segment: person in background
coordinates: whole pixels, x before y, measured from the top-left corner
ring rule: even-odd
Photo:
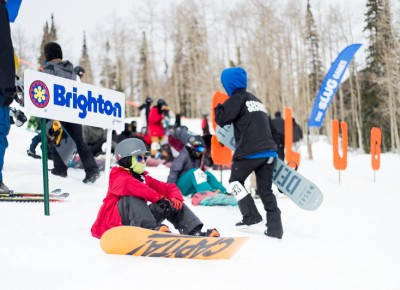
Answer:
[[[147,127],[145,126],[144,125],[141,129],[141,131],[137,133],[137,136],[144,141],[145,144],[148,149],[150,148],[151,144],[151,139],[149,135],[147,133]]]
[[[277,205],[277,201],[272,189],[272,181],[274,162],[274,158],[278,157],[272,130],[266,108],[259,99],[252,94],[246,91],[247,85],[247,73],[243,68],[239,67],[223,69],[221,76],[221,82],[229,97],[223,104],[219,104],[214,108],[215,120],[218,125],[223,126],[233,123],[236,146],[233,157],[230,180],[230,185],[238,201],[239,208],[242,215],[242,220],[235,225],[238,227],[245,227],[262,222],[262,217],[259,212],[252,197],[244,187],[244,183],[247,177],[255,170],[257,185],[257,190],[267,214],[267,229],[264,234],[271,237],[281,239],[283,235],[283,231],[281,219],[281,212]]]
[[[303,134],[302,130],[300,126],[296,121],[294,117],[292,117],[293,135],[293,141],[296,151],[300,150],[299,149],[299,143],[303,138]]]
[[[10,130],[10,106],[17,94],[15,83],[15,67],[13,43],[11,37],[10,20],[13,22],[17,16],[19,7],[21,3],[20,1],[15,1],[6,8],[6,1],[0,1],[0,193],[9,193],[9,188],[4,184],[2,171],[3,171],[5,153],[8,146],[8,142],[7,137]],[[9,16],[7,8],[14,12]]]
[[[181,129],[178,133],[177,137],[185,146],[179,151],[179,155],[173,160],[167,182],[177,184],[183,195],[188,196],[198,192],[211,191],[217,191],[222,193],[226,193],[225,187],[217,180],[213,174],[207,171],[203,171],[202,166],[202,161],[204,149],[204,142],[201,136],[190,135],[187,130]]]
[[[152,98],[148,97],[147,97],[144,103],[138,108],[139,110],[140,111],[144,109],[145,109],[146,123],[146,127],[148,127],[149,121],[149,115],[151,107],[151,105],[153,102]]]
[[[98,155],[105,154],[102,150],[102,146],[106,140],[106,131],[102,128],[92,126],[84,125],[83,124],[82,129],[83,137],[84,141],[87,145],[91,151],[94,157],[97,157]],[[81,66],[77,66],[73,68],[76,75],[76,79],[78,82],[82,82],[82,79],[85,73],[85,69]]]
[[[84,141],[87,145],[91,151],[93,156],[96,157],[102,154],[106,154],[102,151],[102,147],[106,140],[106,132],[103,128],[91,126],[85,126],[87,125],[83,126],[83,137]]]
[[[77,77],[77,79],[76,80],[80,82],[82,81],[83,76],[85,72],[85,69],[84,68],[80,66],[76,66],[75,68],[74,66],[74,71]]]
[[[82,126],[83,125],[65,122],[61,122],[62,126],[76,143],[78,153],[83,165],[86,175],[82,182],[86,183],[94,183],[99,177],[99,169],[91,151],[83,139]],[[44,52],[46,63],[43,72],[48,74],[73,80],[76,80],[76,76],[73,70],[72,64],[67,60],[63,61],[63,56],[61,47],[58,43],[50,42],[44,46]],[[67,177],[68,166],[63,162],[54,146],[51,153],[54,164],[54,168],[50,171],[54,175],[62,177]]]
[[[27,155],[34,158],[35,159],[41,159],[41,156],[37,154],[36,153],[36,149],[39,144],[40,142],[41,144],[41,134],[40,132],[34,136],[31,141],[31,143],[28,150],[27,151]]]
[[[277,110],[274,115],[274,119],[272,119],[272,123],[275,127],[277,133],[275,139],[277,147],[277,151],[279,159],[284,160],[285,153],[284,150],[284,138],[285,140],[284,133],[284,120],[281,116],[281,112]]]
[[[204,114],[203,116],[201,125],[203,134],[202,136],[205,143],[204,162],[204,166],[208,168],[212,168],[213,164],[214,164],[212,159],[211,152],[211,142],[212,136],[210,132],[208,120],[207,115],[208,117],[208,114]]]
[[[201,122],[201,126],[203,134],[203,136],[210,135],[211,135],[209,128],[208,118],[207,120],[207,118],[208,114],[203,114],[202,120]]]
[[[157,104],[151,108],[149,115],[148,124],[148,133],[151,139],[151,142],[160,144],[160,146],[152,146],[154,147],[151,151],[152,156],[156,156],[158,152],[155,148],[162,147],[161,146],[161,142],[166,141],[166,136],[163,124],[164,119],[167,117],[169,108],[167,104],[164,99],[158,99]]]
[[[124,130],[118,135],[117,142],[118,143],[126,139],[134,137],[132,135],[132,128],[131,124],[127,123],[125,123],[124,126]]]
[[[91,228],[91,232],[94,237],[100,238],[104,232],[111,228],[124,225],[127,226],[135,226],[159,231],[170,232],[168,227],[162,224],[163,220],[168,220],[181,234],[197,236],[202,236],[219,237],[220,235],[216,229],[212,229],[202,232],[203,224],[199,219],[184,202],[182,194],[176,185],[162,182],[152,177],[145,171],[147,158],[149,156],[149,152],[142,140],[135,138],[129,138],[119,143],[115,150],[115,154],[118,166],[113,167],[110,173],[108,192],[98,213],[97,218]]]

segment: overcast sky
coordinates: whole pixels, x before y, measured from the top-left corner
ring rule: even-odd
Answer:
[[[85,30],[88,37],[88,41],[98,25],[107,25],[107,17],[113,14],[124,18],[129,17],[134,17],[137,12],[133,7],[138,5],[143,0],[40,0],[23,0],[18,17],[12,25],[12,30],[16,29],[21,30],[28,36],[36,41],[40,42],[43,35],[43,29],[45,21],[50,20],[50,16],[53,12],[59,32],[59,41],[64,50],[64,55],[73,62],[78,62],[81,53],[83,34]],[[337,3],[346,7],[352,12],[352,16],[361,28],[363,25],[366,0],[320,0],[324,5]],[[172,2],[181,1],[185,0],[151,0],[157,5],[167,5]],[[232,5],[232,3],[241,0],[213,0],[217,3],[223,5]],[[362,36],[358,27],[358,33],[356,32],[355,41],[362,42]],[[316,6],[319,0],[312,0],[313,5]]]

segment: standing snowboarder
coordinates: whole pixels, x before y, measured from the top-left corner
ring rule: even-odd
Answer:
[[[230,179],[229,181],[233,191],[235,192],[239,207],[243,217],[241,221],[236,224],[237,227],[244,227],[262,222],[262,218],[251,195],[247,191],[244,187],[244,183],[247,177],[254,171],[256,175],[258,193],[261,199],[267,214],[267,229],[264,233],[268,236],[281,239],[283,235],[283,231],[281,219],[281,212],[277,205],[276,198],[272,191],[272,180],[274,160],[277,156],[276,147],[273,137],[272,130],[267,112],[264,105],[258,98],[246,91],[247,85],[247,76],[246,72],[242,67],[224,69],[221,75],[221,82],[223,86],[230,98],[222,104],[218,104],[214,110],[216,123],[221,126],[224,126],[233,123],[236,148],[234,153]]]
[[[76,144],[78,153],[83,165],[86,175],[82,182],[86,183],[94,183],[99,177],[99,169],[91,151],[84,141],[82,130],[82,125],[73,123],[61,122],[62,127],[66,129]],[[73,69],[73,65],[67,60],[63,61],[63,56],[61,46],[54,42],[49,42],[44,47],[44,53],[46,61],[46,65],[43,72],[48,74],[73,80],[76,80],[76,75]],[[67,177],[67,173],[68,167],[63,161],[54,146],[51,153],[54,164],[54,168],[51,171],[52,174],[62,177]]]

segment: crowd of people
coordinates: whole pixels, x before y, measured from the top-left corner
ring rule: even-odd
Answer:
[[[251,173],[255,174],[257,191],[266,212],[266,226],[265,235],[279,239],[283,237],[283,228],[280,210],[272,190],[272,177],[275,157],[284,160],[284,120],[278,111],[272,121],[262,103],[256,96],[247,91],[247,73],[242,67],[223,69],[221,76],[221,83],[230,98],[222,104],[218,104],[214,110],[215,120],[218,125],[223,126],[233,124],[236,147],[233,155],[228,189],[207,169],[213,166],[211,155],[211,135],[206,113],[202,116],[202,135],[192,134],[180,121],[180,115],[176,113],[174,126],[170,124],[170,109],[165,99],[160,98],[155,101],[148,96],[138,110],[145,110],[146,122],[139,132],[136,120],[126,124],[122,133],[112,132],[112,149],[116,163],[110,173],[108,191],[91,230],[94,237],[100,238],[105,231],[115,226],[128,225],[169,232],[169,228],[163,223],[166,219],[182,234],[198,236],[219,237],[219,232],[215,229],[203,230],[203,223],[185,203],[184,197],[203,192],[213,192],[235,198],[243,219],[236,223],[236,227],[246,227],[262,222],[263,218],[256,206],[253,198],[243,185]],[[66,133],[72,140],[85,172],[84,183],[93,183],[101,176],[95,157],[102,154],[106,136],[104,129],[56,120],[46,120],[46,129],[49,140],[49,157],[53,162],[52,175],[67,178],[68,164],[58,143]],[[3,183],[2,171],[5,152],[8,145],[7,138],[10,128],[10,105],[16,97],[15,74],[16,63],[10,33],[9,16],[5,1],[0,1],[0,40],[2,48],[0,61],[0,193],[7,193],[10,189]],[[73,80],[80,81],[85,72],[85,68],[78,66],[74,67],[70,61],[64,59],[61,46],[55,42],[49,42],[44,47],[45,64],[43,73]],[[145,169],[151,159],[160,160],[171,169],[165,183],[150,176]],[[42,139],[39,132],[33,138],[26,154],[34,158],[42,158],[35,150]],[[301,129],[293,118],[293,141],[297,143],[302,137]],[[28,125],[39,131],[39,120],[31,120]]]

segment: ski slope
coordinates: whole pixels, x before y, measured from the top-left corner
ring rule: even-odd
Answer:
[[[381,158],[381,169],[374,175],[370,165],[370,155],[349,152],[348,169],[339,174],[333,167],[331,147],[323,137],[313,145],[314,161],[306,160],[306,147],[301,145],[302,158],[299,172],[315,182],[323,192],[326,199],[317,211],[307,212],[294,205],[287,197],[278,194],[278,204],[282,212],[284,235],[282,240],[268,238],[263,234],[264,224],[258,225],[250,230],[236,230],[234,224],[242,218],[237,207],[193,207],[187,197],[186,202],[200,218],[208,229],[216,227],[223,236],[245,236],[250,238],[246,245],[230,260],[203,261],[106,255],[100,248],[99,241],[91,236],[90,230],[106,192],[104,174],[94,185],[83,184],[84,172],[80,169],[69,169],[67,179],[49,175],[50,189],[61,188],[71,194],[65,203],[50,203],[50,216],[44,216],[44,204],[0,203],[0,289],[12,290],[127,289],[208,289],[333,289],[370,290],[383,289],[400,289],[399,271],[400,267],[400,235],[399,231],[400,213],[400,190],[398,186],[400,155],[383,154]],[[12,126],[3,174],[5,184],[17,191],[41,192],[42,186],[42,161],[27,157],[26,151],[34,134],[23,127],[19,128]],[[160,166],[148,169],[153,176],[165,181],[168,175],[168,168]],[[184,120],[183,124],[195,131],[200,132],[200,120]],[[222,181],[227,184],[229,172],[222,172]],[[265,218],[261,202],[256,200],[257,205]],[[219,170],[215,176],[221,177]]]

